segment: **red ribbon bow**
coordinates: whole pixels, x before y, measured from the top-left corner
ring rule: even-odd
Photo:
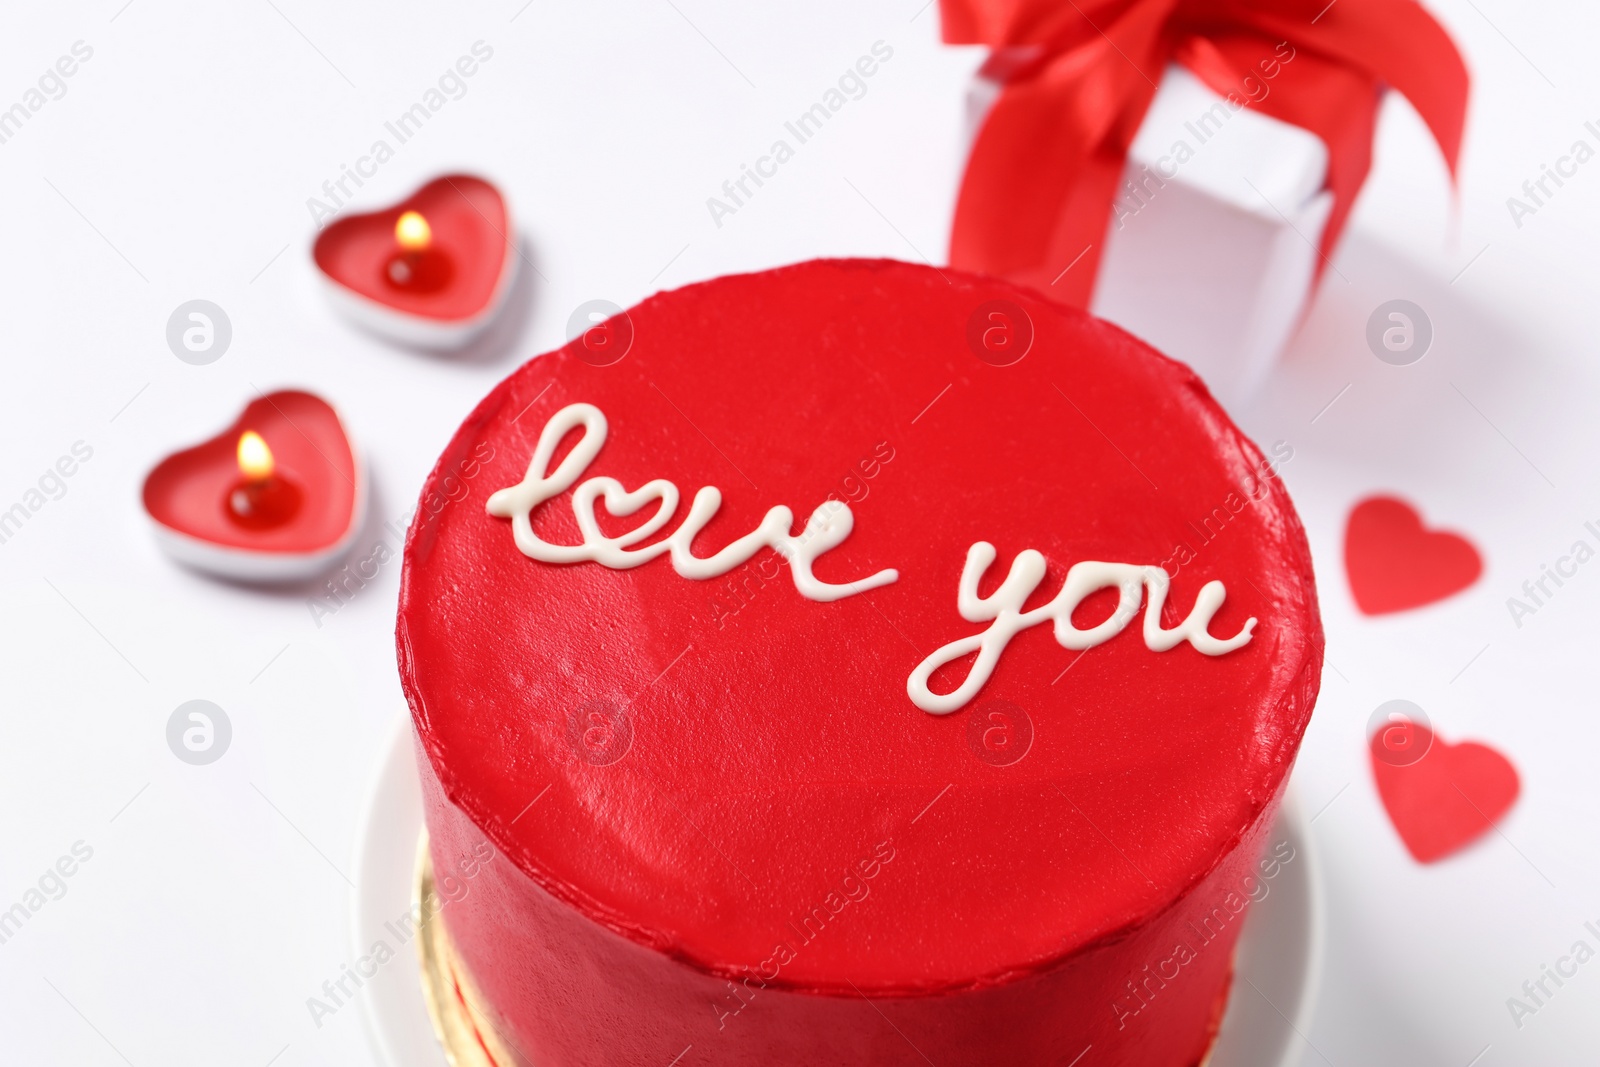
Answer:
[[[1462,58],[1443,28],[1412,0],[1013,0],[941,0],[944,40],[953,44],[984,44],[996,49],[983,73],[1004,86],[973,146],[956,207],[950,246],[951,265],[1004,276],[1047,290],[1064,302],[1087,307],[1126,155],[1169,62],[1178,62],[1224,97],[1318,134],[1330,150],[1326,185],[1335,198],[1320,250],[1325,264],[1369,169],[1378,102],[1386,86],[1401,90],[1427,123],[1454,176],[1465,118],[1469,78]],[[1270,92],[1254,101],[1246,78],[1272,77]]]

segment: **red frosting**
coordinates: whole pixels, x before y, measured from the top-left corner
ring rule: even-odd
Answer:
[[[628,312],[635,340],[620,362],[585,361],[581,341],[531,361],[496,388],[462,425],[424,489],[455,501],[414,524],[408,541],[397,634],[402,678],[416,722],[435,867],[450,871],[487,838],[502,856],[479,868],[444,914],[462,961],[518,1055],[535,1064],[665,1064],[691,1044],[686,1064],[1064,1063],[1093,1045],[1091,1064],[1191,1065],[1203,1055],[1225,996],[1244,895],[1318,688],[1322,639],[1305,536],[1271,464],[1227,419],[1192,373],[1112,326],[999,281],[888,261],[819,261],[662,293]],[[720,579],[686,580],[664,556],[631,570],[537,562],[516,549],[510,522],[485,512],[488,494],[519,482],[549,417],[579,401],[605,412],[610,437],[583,477],[673,481],[683,494],[670,534],[702,485],[721,488],[723,507],[693,547],[703,557],[751,530],[778,503],[804,519],[830,496],[851,504],[854,532],[816,561],[817,578],[838,584],[896,567],[897,582],[827,604],[803,597],[772,550]],[[1042,551],[1049,571],[1030,608],[1054,596],[1071,564],[1091,560],[1163,566],[1173,579],[1162,625],[1178,625],[1208,580],[1227,586],[1210,633],[1226,639],[1257,618],[1252,641],[1223,656],[1146,648],[1139,621],[1083,654],[1060,647],[1048,623],[1017,633],[977,698],[948,716],[925,713],[907,698],[907,676],[936,648],[986,628],[957,614],[957,584],[969,545],[983,539],[1000,552],[980,591],[990,593],[1020,550]],[[1031,343],[1022,359],[979,357],[992,300]],[[535,511],[533,529],[548,542],[578,543],[569,491]],[[1088,599],[1073,618],[1084,629],[1111,613],[1114,591]],[[648,509],[600,523],[612,535],[639,525]],[[936,691],[953,690],[971,660],[935,676]]]

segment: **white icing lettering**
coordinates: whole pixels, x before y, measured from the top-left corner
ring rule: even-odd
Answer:
[[[997,557],[995,546],[981,541],[971,545],[958,585],[958,611],[967,622],[991,622],[985,631],[948,643],[924,659],[907,679],[907,693],[916,706],[934,715],[950,714],[967,704],[988,681],[1008,643],[1017,633],[1048,620],[1053,621],[1056,643],[1069,650],[1086,650],[1111,639],[1123,630],[1138,612],[1144,592],[1148,592],[1143,628],[1144,641],[1151,651],[1164,652],[1187,640],[1198,652],[1219,657],[1248,643],[1257,620],[1251,617],[1237,635],[1225,640],[1211,636],[1207,627],[1225,599],[1224,583],[1214,580],[1204,584],[1187,619],[1172,629],[1162,628],[1160,618],[1171,582],[1162,567],[1088,561],[1073,564],[1056,598],[1027,612],[1022,607],[1046,576],[1045,556],[1031,548],[1018,553],[1001,585],[987,597],[978,596],[979,583]],[[1117,588],[1120,599],[1109,618],[1088,629],[1078,629],[1072,622],[1073,611],[1091,594],[1105,588]],[[935,670],[976,652],[976,660],[961,684],[948,694],[934,693],[928,684]]]
[[[897,570],[886,569],[854,582],[829,583],[815,577],[812,566],[822,554],[842,543],[853,531],[854,517],[848,505],[832,499],[815,508],[799,536],[790,536],[795,517],[787,506],[771,507],[754,530],[707,557],[695,556],[691,545],[719,510],[723,499],[718,488],[708,486],[698,489],[680,526],[665,539],[637,548],[668,525],[680,504],[680,492],[673,482],[657,478],[631,491],[614,478],[598,476],[578,481],[602,448],[609,428],[604,414],[592,404],[576,403],[559,410],[544,427],[522,482],[491,494],[487,503],[488,514],[511,520],[515,545],[526,556],[543,562],[564,564],[591,561],[612,569],[631,569],[667,553],[677,574],[692,580],[705,580],[727,574],[768,546],[786,558],[797,592],[814,601],[830,602],[897,581]],[[542,539],[533,531],[532,514],[538,507],[574,487],[571,505],[582,539],[578,545],[555,544]],[[599,502],[611,516],[626,518],[648,510],[648,517],[628,531],[610,537],[601,530],[596,509]],[[583,432],[572,451],[551,471],[554,453],[567,434],[577,428]]]

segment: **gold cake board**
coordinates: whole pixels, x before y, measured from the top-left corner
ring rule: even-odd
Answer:
[[[479,1007],[484,1001],[456,956],[438,911],[443,905],[436,891],[426,828],[419,838],[412,902],[419,919],[418,951],[424,997],[432,1023],[451,1067],[517,1067],[527,1061],[511,1056],[504,1038]],[[1215,1046],[1215,1034],[1212,1044],[1196,1067],[1209,1067]]]
[[[424,998],[435,1031],[451,1067],[515,1067],[525,1061],[512,1056],[503,1037],[479,1007],[484,1001],[455,955],[439,911],[443,904],[437,893],[428,845],[427,829],[423,829],[419,841],[413,889],[413,908],[419,919],[418,952]]]

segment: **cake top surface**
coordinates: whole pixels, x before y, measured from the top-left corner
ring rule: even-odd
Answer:
[[[819,991],[927,991],[1009,980],[1130,929],[1171,904],[1223,858],[1272,801],[1290,768],[1316,693],[1323,651],[1308,546],[1275,467],[1293,452],[1280,443],[1265,455],[1233,426],[1191,372],[1108,324],[995,280],[888,261],[817,261],[666,292],[510,375],[466,419],[430,476],[407,542],[397,635],[402,679],[423,748],[445,791],[496,847],[546,890],[617,933],[711,971]]]

